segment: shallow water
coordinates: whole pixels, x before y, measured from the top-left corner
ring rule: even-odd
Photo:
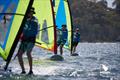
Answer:
[[[14,60],[12,60],[9,66],[9,68],[13,71],[11,72],[7,71],[7,72],[0,70],[0,79],[3,80],[3,79],[6,80],[26,80],[120,80],[120,59],[120,43],[80,43],[78,47],[77,48],[77,54],[78,52],[79,56],[70,56],[70,55],[69,51],[65,50],[64,51],[63,58],[64,56],[64,61],[52,61],[47,58],[49,58],[54,54],[50,54],[50,52],[44,50],[37,47],[36,46],[33,50],[33,67],[34,75],[30,76],[26,75],[20,75],[21,70],[17,60],[17,58]],[[26,55],[24,55],[24,58],[26,71],[27,73],[29,69],[29,67]],[[0,64],[4,64],[4,63],[1,58],[0,60]],[[17,50],[16,51],[17,53]]]

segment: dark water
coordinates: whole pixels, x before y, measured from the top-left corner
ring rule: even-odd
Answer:
[[[64,60],[65,61],[51,61],[47,59],[53,55],[49,53],[49,52],[39,48],[35,47],[32,54],[33,54],[33,67],[34,75],[31,76],[27,75],[20,75],[21,70],[17,60],[17,57],[15,60],[11,61],[9,68],[13,71],[12,72],[6,71],[7,72],[2,71],[2,68],[0,71],[0,80],[38,80],[120,80],[120,43],[80,43],[78,47],[77,48],[77,54],[78,52],[79,56],[70,56],[69,51],[65,50],[64,51],[64,56],[63,54]],[[27,59],[27,58],[24,54],[25,68],[28,73],[29,67]],[[3,64],[4,64],[2,60],[0,58],[1,62],[0,63]]]

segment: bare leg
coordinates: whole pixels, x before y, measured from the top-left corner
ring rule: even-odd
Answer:
[[[76,46],[77,48],[78,42],[74,47],[73,51],[75,52],[76,50]]]
[[[74,46],[71,46],[72,51],[71,49],[71,56],[73,54],[73,50]]]
[[[73,48],[73,52],[74,54],[76,50],[76,46],[74,46]]]
[[[60,54],[63,55],[63,45],[61,43],[60,48]]]
[[[29,60],[30,71],[32,71],[32,57],[31,53],[32,49],[31,50],[27,52],[28,62]]]
[[[25,70],[23,60],[22,56],[23,54],[22,50],[21,52],[20,50],[18,53],[18,60],[21,67],[23,73]]]

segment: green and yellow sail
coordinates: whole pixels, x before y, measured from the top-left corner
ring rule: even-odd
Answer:
[[[26,14],[28,9],[33,6],[35,9],[36,14],[34,15],[37,17],[39,24],[40,27],[38,33],[36,40],[36,45],[49,50],[56,52],[56,48],[55,29],[54,25],[55,26],[53,10],[52,4],[52,0],[1,0],[0,3],[0,55],[5,61],[6,59],[8,63],[9,62],[13,54],[17,44],[19,40],[19,37],[21,33],[24,26],[22,26],[25,22],[25,14]]]
[[[40,26],[36,41],[36,45],[40,47],[44,48],[51,51],[55,51],[55,42],[56,44],[55,37],[55,32],[54,27],[55,29],[54,25],[55,27],[54,22],[54,20],[52,6],[52,0],[34,0],[33,6],[35,9],[36,14],[34,15],[37,17],[39,24],[39,28]]]
[[[58,26],[57,28],[61,29],[61,25],[64,24],[68,25],[67,26],[68,32],[68,39],[65,45],[66,48],[71,49],[71,42],[72,32],[71,17],[69,7],[68,0],[34,0],[33,7],[34,7],[36,12],[35,16],[38,18],[39,24],[40,25],[39,34],[37,35],[36,44],[37,46],[47,49],[51,51],[54,51],[56,53],[57,48],[56,45],[57,47],[56,43],[57,45],[56,40],[56,26],[55,28],[56,24]]]
[[[18,33],[20,33],[21,24],[22,24],[24,17],[25,14],[28,8],[28,6],[30,2],[30,0],[0,0],[0,57],[1,55],[3,59],[6,60],[10,57],[7,56],[11,56],[9,55],[13,54],[13,53],[16,45],[14,44],[18,42],[17,35],[18,37]]]

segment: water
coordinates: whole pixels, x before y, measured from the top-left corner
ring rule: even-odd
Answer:
[[[34,75],[30,76],[26,75],[20,75],[21,70],[17,60],[17,57],[14,61],[13,59],[8,67],[12,69],[12,72],[9,71],[5,72],[1,70],[0,71],[0,79],[3,80],[3,79],[6,80],[26,80],[120,80],[120,59],[120,43],[80,43],[78,47],[77,48],[77,54],[78,52],[79,56],[70,56],[70,55],[69,51],[65,50],[63,56],[65,60],[63,61],[49,61],[51,60],[47,59],[53,55],[49,52],[44,50],[37,47],[36,46],[33,50],[33,67]],[[26,71],[27,73],[29,69],[29,67],[26,55],[24,55],[24,58]],[[0,64],[3,64],[3,62],[0,58]]]

